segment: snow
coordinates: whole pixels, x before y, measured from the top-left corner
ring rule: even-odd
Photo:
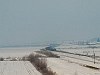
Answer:
[[[42,74],[38,72],[32,64],[28,61],[0,61],[0,75],[40,75]]]
[[[75,55],[73,55],[76,53],[78,54],[93,55],[95,53],[96,56],[100,56],[100,48],[93,48],[95,49],[90,48],[82,47],[75,45],[73,46],[61,46],[57,47],[57,50],[62,51],[71,52],[69,53],[75,53],[74,54],[71,54],[58,52],[52,52],[60,56],[60,58],[48,58],[47,61],[49,67],[59,75],[100,75],[100,69],[98,70],[89,68],[84,66],[85,65],[92,66],[98,68],[100,68],[100,61],[96,59],[100,59],[98,58],[96,58],[95,62],[96,62],[94,65],[94,59],[90,57]]]
[[[94,65],[93,61],[94,61],[93,59],[89,57],[76,55],[63,53],[55,52],[53,52],[61,56],[61,58],[47,58],[47,63],[48,67],[50,67],[52,71],[57,73],[57,75],[100,75],[100,70],[96,70],[82,66],[84,65],[88,65],[93,66],[99,68],[100,68],[100,61],[98,60],[95,61],[99,63],[95,63]],[[0,61],[0,75],[41,75],[41,73],[37,71],[35,67],[28,61]],[[29,55],[31,53],[36,53],[33,51],[37,51],[43,48],[39,47],[25,47],[23,48],[0,48],[0,57],[22,57],[26,55]],[[78,48],[80,49],[74,48],[72,49],[64,47],[62,47],[64,48],[60,47],[60,50],[68,52],[83,54],[85,53],[83,52],[88,52],[89,55],[92,55],[93,53],[93,49],[89,48]],[[100,56],[100,48],[95,48],[94,51],[97,56]]]
[[[33,51],[37,51],[41,49],[43,47],[19,47],[15,48],[0,48],[0,57],[22,57],[26,55],[30,55],[28,54],[35,52]]]
[[[73,63],[63,60],[62,60],[58,58],[49,58],[47,59],[48,67],[50,67],[55,73],[56,71],[57,75],[100,75],[100,71],[98,70],[96,70],[84,67],[77,64]]]
[[[89,48],[77,45],[78,46],[74,45],[70,45],[72,46],[60,46],[56,47],[58,51],[59,50],[73,53],[83,54],[88,55],[86,54],[90,55],[93,55],[94,52],[96,55],[96,56],[100,56],[100,48]]]

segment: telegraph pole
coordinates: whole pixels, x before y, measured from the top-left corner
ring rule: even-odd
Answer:
[[[93,57],[94,61],[93,61],[95,65],[95,56],[94,47],[93,49]]]
[[[95,52],[94,54],[94,65],[95,63]]]

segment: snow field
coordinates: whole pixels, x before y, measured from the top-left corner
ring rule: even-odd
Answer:
[[[18,47],[20,48],[0,48],[0,57],[22,57],[26,55],[30,55],[29,54],[34,52],[35,53],[34,51],[37,51],[41,49],[43,47],[20,47],[22,48]]]
[[[0,61],[0,75],[40,75],[42,74],[38,72],[32,64],[28,61]]]
[[[47,59],[48,67],[50,67],[55,73],[56,71],[57,75],[100,75],[100,71],[98,70],[91,69],[86,67],[81,66],[77,64],[73,63],[63,60],[62,60],[58,58],[49,58]]]

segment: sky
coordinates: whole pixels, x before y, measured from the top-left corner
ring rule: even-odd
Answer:
[[[59,42],[69,40],[87,40],[96,37],[100,37],[100,0],[0,0],[0,45],[17,45],[26,44],[37,43],[54,42]]]

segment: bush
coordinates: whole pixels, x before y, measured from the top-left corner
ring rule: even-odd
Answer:
[[[42,56],[38,54],[33,54],[33,53],[28,56],[28,61],[32,62],[36,62],[34,61],[38,60],[39,57],[43,57]]]
[[[37,51],[35,52],[40,53],[46,55],[47,57],[51,57],[60,58],[60,56],[58,56],[58,55],[46,50],[41,50],[43,51]]]
[[[3,59],[1,56],[0,61],[4,61],[4,57]]]
[[[15,58],[12,58],[11,61],[19,61]]]
[[[37,54],[35,55],[36,54],[31,54],[28,56],[28,60],[35,66],[38,71],[42,73],[42,75],[56,75],[56,73],[52,71],[47,67],[47,63],[45,58],[39,58],[42,56]]]

